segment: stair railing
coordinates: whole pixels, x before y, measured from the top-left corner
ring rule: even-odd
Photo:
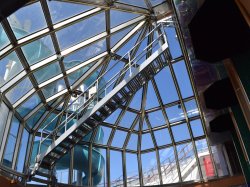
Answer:
[[[101,75],[91,84],[85,89],[85,91],[78,95],[75,100],[71,103],[63,110],[56,116],[46,125],[42,128],[41,133],[40,141],[38,151],[38,155],[40,155],[42,150],[42,146],[49,147],[52,143],[52,141],[56,141],[57,137],[66,132],[68,128],[68,124],[74,120],[74,119],[78,120],[81,115],[82,111],[86,111],[92,103],[93,106],[99,102],[100,97],[104,97],[109,93],[109,89],[117,80],[128,72],[130,77],[131,76],[134,68],[138,67],[140,61],[149,51],[154,50],[158,45],[160,49],[163,42],[167,42],[166,40],[166,36],[163,25],[160,23],[151,30],[143,39],[136,43],[134,47],[133,47],[115,63],[112,67],[107,70]],[[136,47],[139,47],[141,43],[157,30],[162,30],[161,34],[157,35],[157,38],[149,44],[136,56],[132,58],[132,54]],[[109,79],[104,86],[101,86],[100,82],[103,82],[104,76],[109,72],[114,69],[115,66],[119,64],[127,56],[128,62],[124,67],[122,72],[119,71]],[[84,96],[88,95],[88,93],[92,88],[96,88],[96,93],[92,95],[83,103],[79,105],[75,111],[69,111],[70,107],[79,99]],[[60,116],[66,114],[66,119],[61,122],[57,127],[50,132],[49,128],[52,126],[54,121]],[[91,131],[91,127],[87,127],[90,129]]]

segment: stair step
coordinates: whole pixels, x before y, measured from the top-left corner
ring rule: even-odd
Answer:
[[[92,116],[96,121],[101,122],[103,121],[103,118],[96,114],[93,114]]]
[[[32,181],[39,182],[39,183],[48,184],[49,186],[50,182],[49,180],[41,179],[36,177],[32,177]]]
[[[62,143],[57,146],[64,148],[62,149],[68,150],[69,148],[69,146],[64,144],[63,145],[63,141]]]
[[[52,152],[60,156],[64,154],[64,151],[62,150],[54,149],[50,152]]]
[[[42,172],[38,170],[36,173],[36,175],[45,177],[50,178],[50,175],[46,173]]]
[[[106,106],[112,110],[112,111],[116,109],[118,106],[117,104],[112,102],[113,101],[110,101],[106,103]]]

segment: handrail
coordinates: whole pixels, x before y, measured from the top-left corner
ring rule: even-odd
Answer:
[[[96,101],[98,104],[99,97],[102,94],[107,94],[107,89],[113,84],[117,77],[120,77],[129,71],[130,76],[132,72],[132,68],[137,66],[135,66],[143,56],[141,57],[140,56],[146,51],[153,50],[153,48],[157,46],[156,42],[160,43],[161,40],[166,41],[166,39],[165,32],[163,32],[154,40],[144,48],[140,54],[136,56],[131,59],[131,55],[134,49],[138,46],[151,34],[157,29],[161,29],[163,26],[162,24],[158,24],[154,29],[149,32],[146,36],[138,42],[126,53],[110,68],[103,73],[92,83],[79,95],[77,96],[73,102],[72,102],[56,116],[47,124],[42,128],[39,147],[38,151],[38,155],[42,154],[41,153],[41,148],[43,144],[50,146],[45,143],[44,142],[49,139],[52,135],[52,141],[54,141],[58,132],[64,127],[66,132],[67,128],[67,125],[76,117],[78,120],[79,113],[88,109],[88,108],[91,104],[92,103]],[[118,63],[122,61],[127,55],[128,57],[129,63],[125,65],[122,72],[118,71],[115,75],[113,75],[105,85],[100,88],[99,85],[105,75],[113,69]],[[94,86],[96,89],[96,93],[95,93],[89,98],[79,106],[78,106],[76,110],[74,111],[68,116],[68,109],[74,104],[78,101],[78,99],[88,93]],[[44,138],[43,139],[43,134],[46,130],[58,117],[64,113],[65,111],[66,113],[66,119],[64,120],[54,129]],[[138,56],[140,58],[138,61]]]
[[[161,162],[160,161],[161,165],[166,163],[165,162],[166,160],[170,160],[167,164],[167,166],[163,168],[162,174],[163,172],[165,176],[172,172],[174,167],[176,167],[176,165],[174,163],[176,162],[175,158],[171,160],[170,159],[174,154],[173,151],[172,153],[169,157],[164,160],[164,161]],[[179,151],[178,155],[179,157],[182,152],[185,152],[185,149],[187,149],[186,152],[187,153],[179,158],[178,157],[178,162],[181,162],[182,160],[190,158],[190,156],[185,159],[185,158],[185,157],[189,152],[193,150],[193,145],[191,144],[187,144]],[[139,176],[138,175],[134,175],[127,178],[132,179],[128,182],[131,183],[135,182],[134,181],[138,180]],[[144,175],[153,171],[157,171],[157,167],[158,167],[157,165],[153,167],[144,172]],[[208,150],[206,144],[200,144],[202,145],[201,150],[203,151]],[[121,180],[123,176],[121,176],[116,179],[117,180],[112,181],[112,183],[117,183]],[[182,169],[186,169],[189,164],[194,160],[192,159],[190,159],[186,164],[186,166]],[[151,178],[147,178],[148,181],[154,177],[154,175],[153,175],[149,177]],[[173,181],[179,176],[177,175],[174,179],[172,178]],[[195,157],[193,154],[192,157]],[[168,171],[168,172],[165,171],[169,170]]]

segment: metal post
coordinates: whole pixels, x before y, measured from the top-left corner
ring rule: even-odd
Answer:
[[[131,51],[128,52],[129,68],[128,66],[129,70],[129,76],[132,76],[132,70],[131,67],[132,69],[131,64],[131,54],[130,53]]]

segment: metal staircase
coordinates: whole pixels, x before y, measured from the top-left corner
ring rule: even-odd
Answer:
[[[39,169],[46,169],[51,170],[57,161],[61,158],[73,147],[80,141],[82,140],[84,136],[90,132],[118,108],[122,104],[125,102],[148,81],[156,74],[167,65],[167,59],[169,59],[168,46],[165,33],[161,25],[158,25],[149,33],[120,59],[117,62],[127,58],[128,62],[122,71],[116,72],[114,76],[109,81],[105,82],[104,79],[109,70],[105,72],[70,104],[67,108],[60,113],[48,124],[42,129],[40,143],[36,160],[36,163],[32,169],[31,175],[39,174]],[[154,34],[155,31],[157,34],[157,38],[148,45],[140,54],[135,57],[132,55],[137,47],[150,35]],[[56,118],[62,114],[66,116],[66,119],[59,125],[51,131],[48,130]],[[75,105],[80,100],[84,100],[81,104]],[[74,111],[71,109],[74,104]],[[147,60],[141,60],[145,58]]]

